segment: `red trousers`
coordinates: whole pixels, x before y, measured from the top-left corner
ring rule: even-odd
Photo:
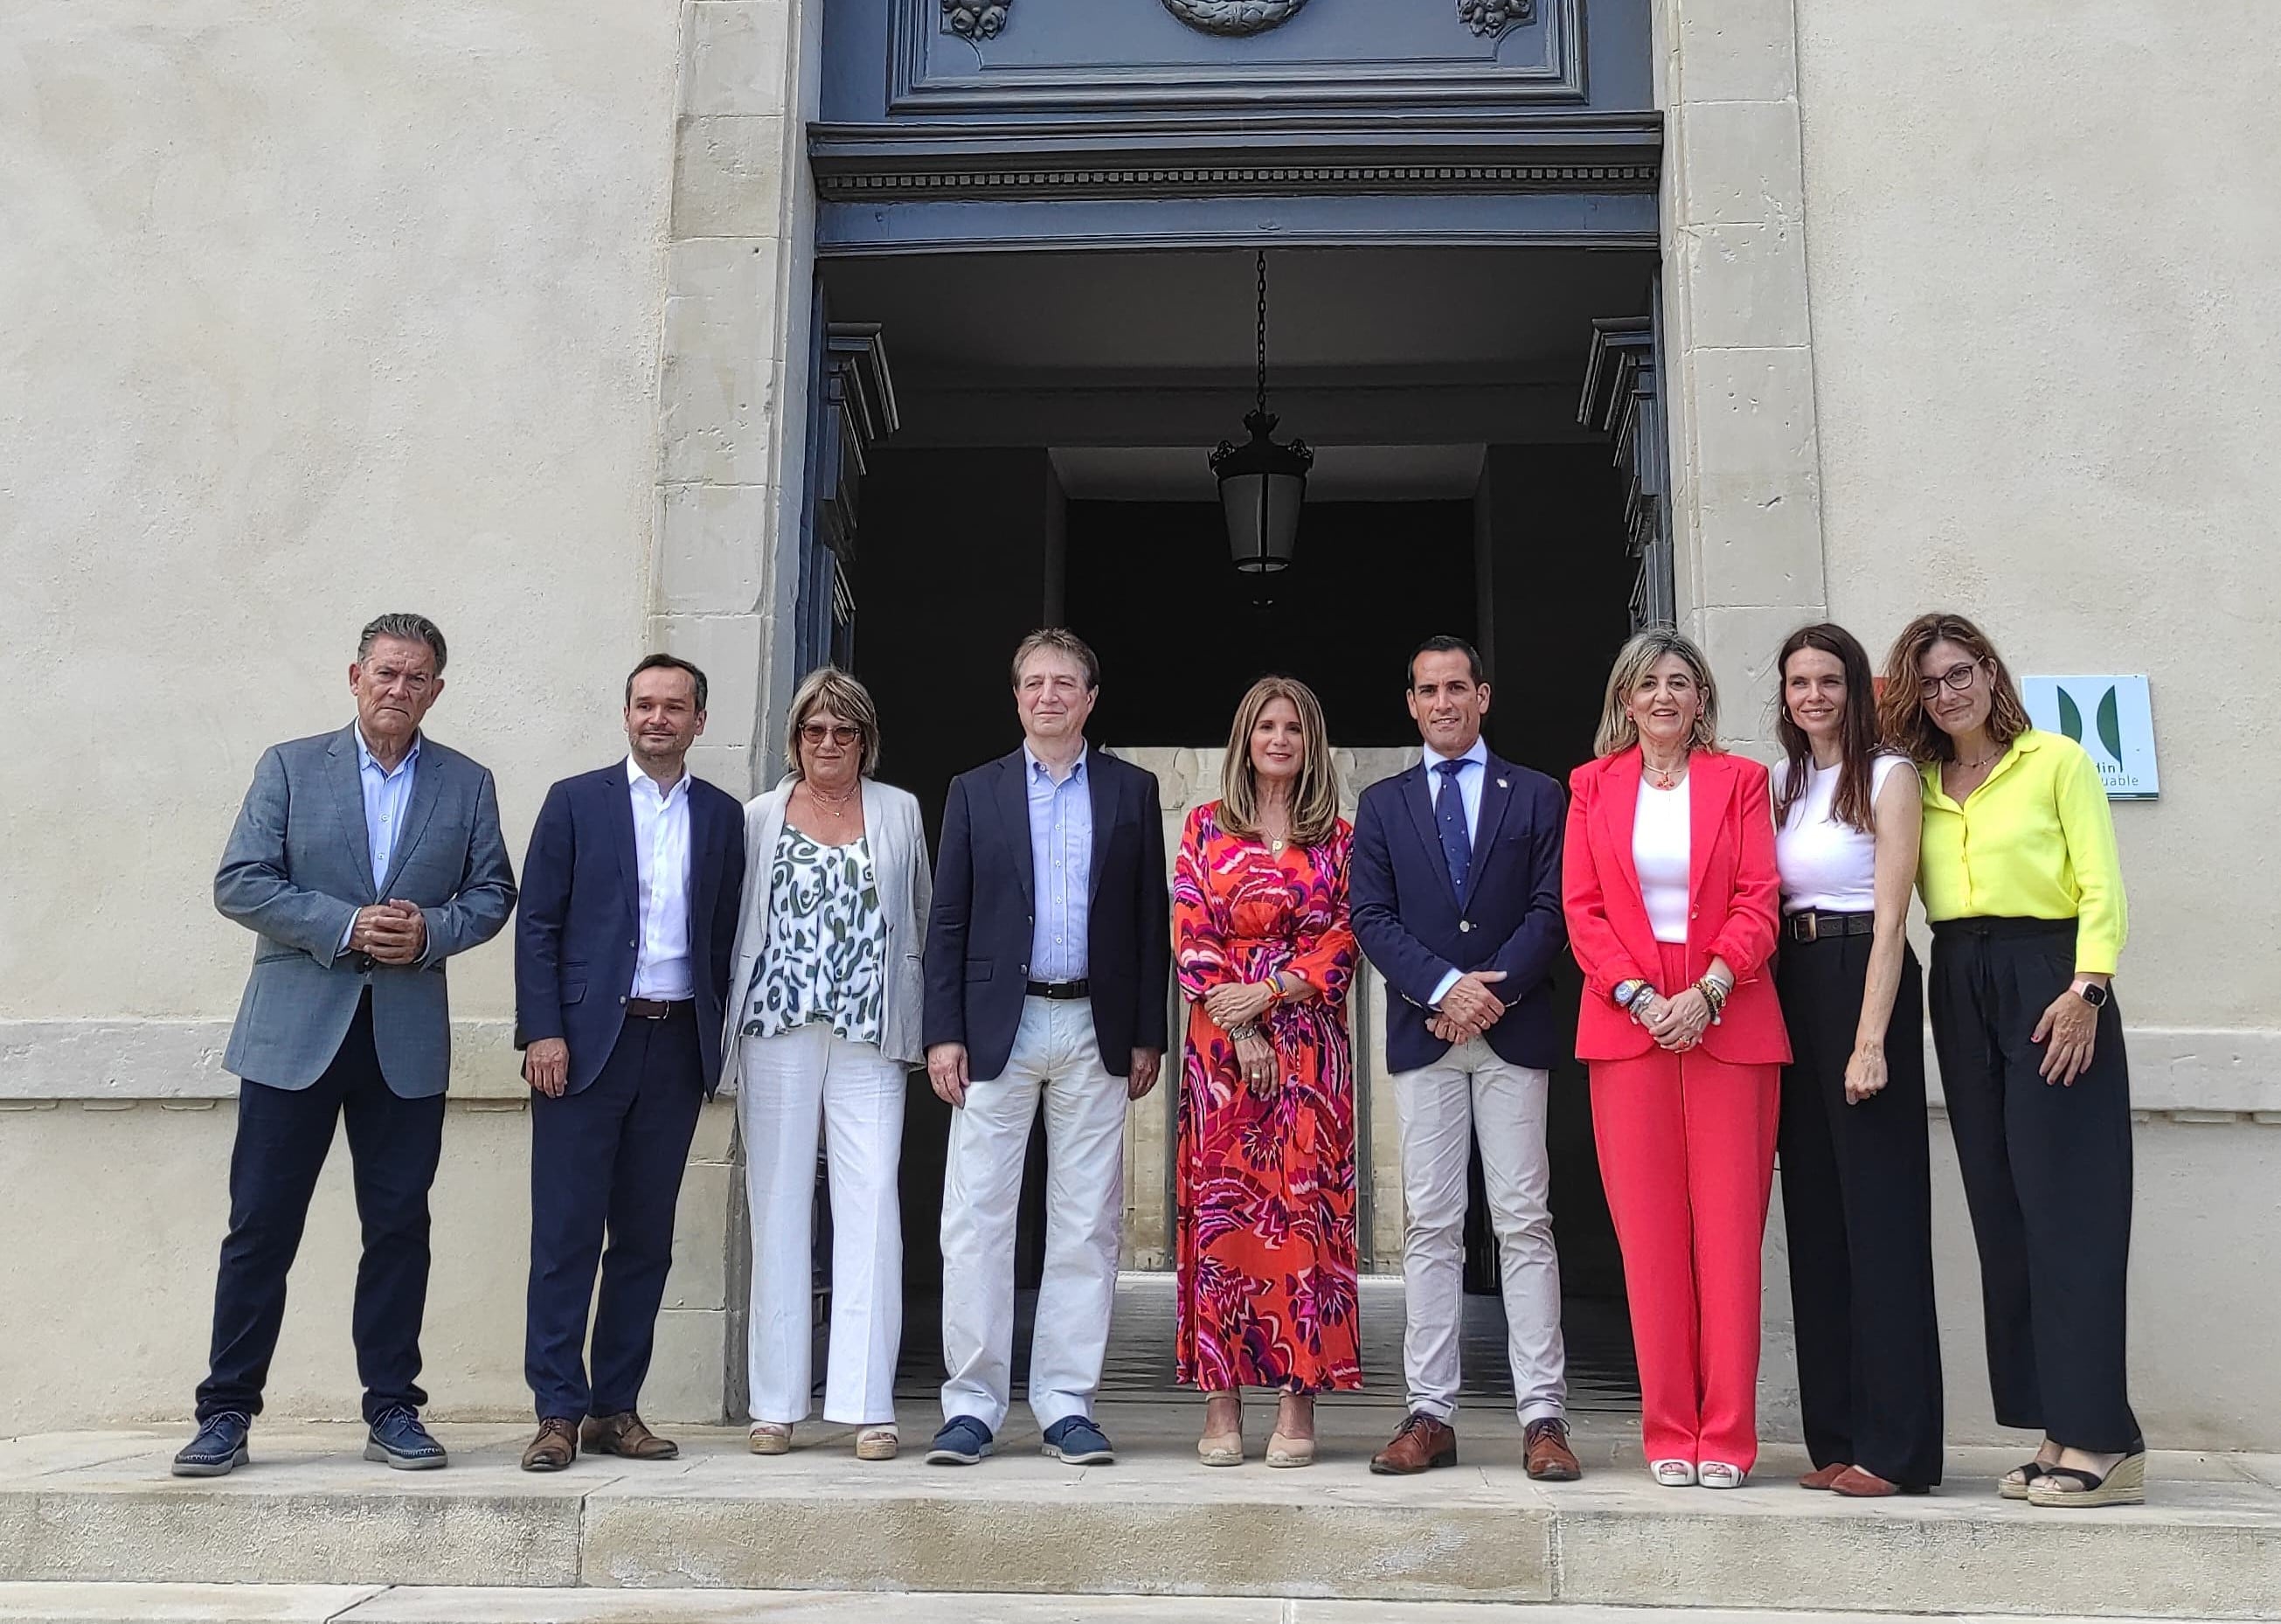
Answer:
[[[1750,1470],[1757,1455],[1755,1396],[1761,1334],[1761,1256],[1779,1113],[1779,1066],[1724,1063],[1697,1049],[1682,1056],[1659,1048],[1635,1059],[1589,1063],[1594,1127],[1604,1184],[1622,1255],[1642,1390],[1643,1449],[1647,1460],[1716,1461]]]

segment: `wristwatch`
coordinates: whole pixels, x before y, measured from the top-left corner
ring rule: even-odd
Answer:
[[[1633,978],[1619,983],[1612,991],[1612,1000],[1618,1007],[1628,1011],[1646,994],[1651,990],[1650,983],[1643,979]]]
[[[2094,1009],[2104,1009],[2108,1002],[2110,995],[2108,987],[2098,982],[2078,978],[2071,986],[2071,990]]]

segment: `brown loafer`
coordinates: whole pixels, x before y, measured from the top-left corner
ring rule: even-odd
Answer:
[[[637,1460],[666,1460],[678,1458],[678,1444],[655,1435],[633,1411],[609,1416],[590,1417],[582,1427],[581,1442],[589,1453],[612,1455]]]
[[[1375,1474],[1403,1475],[1419,1473],[1435,1468],[1454,1466],[1458,1462],[1457,1442],[1453,1429],[1444,1422],[1422,1411],[1413,1411],[1405,1418],[1389,1444],[1372,1458],[1369,1469]]]
[[[1907,1485],[1888,1481],[1858,1465],[1849,1467],[1831,1482],[1830,1489],[1838,1496],[1852,1498],[1886,1497],[1897,1495],[1921,1495],[1928,1491],[1921,1487]]]
[[[1823,1491],[1831,1489],[1837,1480],[1853,1469],[1850,1463],[1838,1462],[1820,1466],[1798,1479],[1798,1487],[1810,1490]]]
[[[1527,1423],[1524,1431],[1526,1471],[1530,1479],[1542,1481],[1574,1481],[1581,1477],[1581,1466],[1568,1442],[1566,1423],[1559,1418],[1545,1417]]]
[[[522,1469],[528,1472],[556,1472],[567,1468],[575,1458],[578,1450],[577,1430],[568,1419],[549,1417],[540,1420],[536,1436],[523,1452],[521,1460]]]

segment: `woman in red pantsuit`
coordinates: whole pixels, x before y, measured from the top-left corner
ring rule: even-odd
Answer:
[[[1636,635],[1619,655],[1606,693],[1594,761],[1574,770],[1564,859],[1564,903],[1573,949],[1586,975],[1577,1052],[1589,1068],[1596,1142],[1624,1264],[1642,1388],[1643,1450],[1658,1482],[1739,1488],[1756,1459],[1755,1393],[1760,1341],[1760,1255],[1778,1118],[1779,1069],[1791,1056],[1767,965],[1777,928],[1779,885],[1767,769],[1717,746],[1715,687],[1702,653],[1678,633],[1659,628]]]
[[[1198,1457],[1210,1466],[1242,1461],[1241,1389],[1248,1385],[1277,1390],[1280,1413],[1264,1453],[1269,1466],[1305,1466],[1315,1459],[1313,1395],[1359,1387],[1353,1070],[1342,1009],[1357,962],[1347,895],[1350,826],[1338,816],[1338,787],[1318,702],[1303,684],[1272,677],[1256,684],[1238,708],[1223,769],[1223,798],[1192,813],[1178,853],[1173,893],[1176,972],[1190,1011],[1180,1081],[1177,1221],[1177,1379],[1205,1391],[1207,1416]]]

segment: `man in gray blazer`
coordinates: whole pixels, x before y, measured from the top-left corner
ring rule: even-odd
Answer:
[[[489,770],[420,733],[420,722],[444,688],[445,638],[424,616],[385,614],[365,627],[348,677],[357,720],[342,731],[272,746],[260,759],[214,881],[217,909],[258,933],[254,960],[224,1063],[242,1081],[230,1174],[231,1218],[220,1254],[209,1373],[197,1392],[197,1436],[174,1458],[176,1476],[218,1476],[241,1465],[283,1317],[287,1277],[336,1124],[344,1117],[363,1239],[352,1321],[368,1435],[365,1458],[414,1470],[445,1466],[447,1457],[420,1422],[419,1341],[429,1264],[428,1194],[440,1154],[451,1048],[445,962],[500,931],[516,896]]]

